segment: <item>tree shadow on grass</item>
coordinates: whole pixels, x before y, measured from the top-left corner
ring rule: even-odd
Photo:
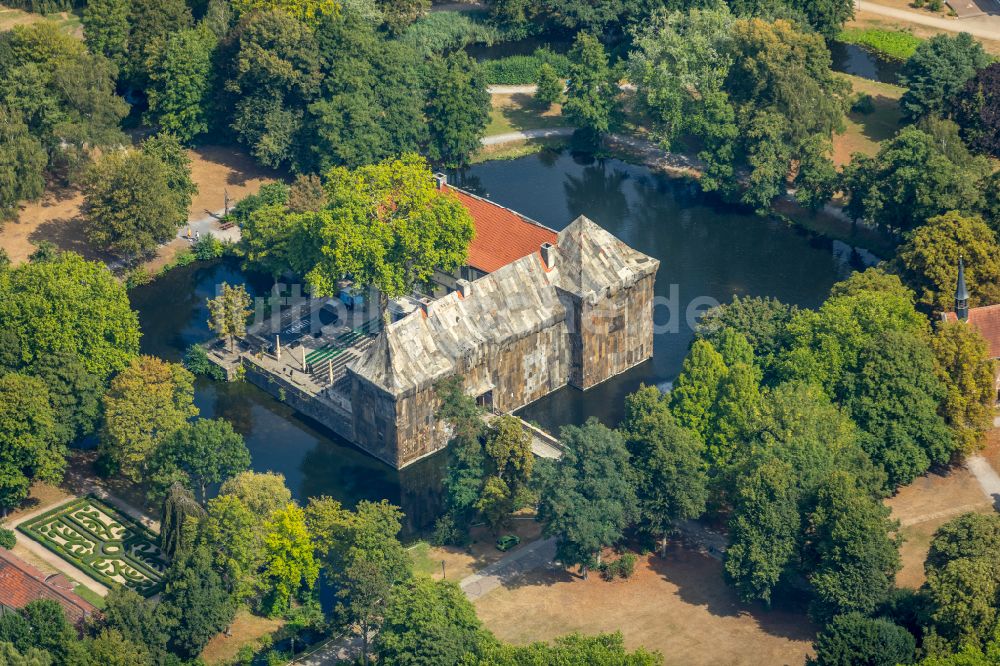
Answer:
[[[515,93],[510,96],[511,104],[501,107],[501,113],[507,122],[516,130],[526,130],[562,126],[567,123],[562,119],[559,105],[555,105],[550,109],[544,105],[537,102],[532,94],[522,93]]]
[[[686,603],[704,607],[713,615],[720,617],[750,616],[763,631],[773,636],[800,641],[813,641],[817,630],[805,615],[804,610],[796,599],[777,599],[770,610],[761,604],[744,604],[739,600],[735,591],[725,583],[721,561],[675,544],[668,547],[666,559],[655,556],[649,558],[650,568],[664,579],[677,587],[679,597]]]
[[[41,222],[28,236],[28,240],[36,246],[43,242],[51,242],[60,250],[76,252],[88,260],[107,261],[113,259],[109,255],[100,252],[87,242],[83,219],[78,216],[70,218],[54,218]]]

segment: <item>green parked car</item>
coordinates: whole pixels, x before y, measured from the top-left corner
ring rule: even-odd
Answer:
[[[520,538],[515,535],[506,535],[497,539],[496,544],[497,549],[503,552],[505,552],[517,546],[520,542]]]

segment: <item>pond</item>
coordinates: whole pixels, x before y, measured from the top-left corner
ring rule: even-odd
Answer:
[[[876,81],[898,85],[900,72],[903,66],[903,62],[882,57],[877,53],[858,45],[835,41],[830,41],[829,46],[832,58],[832,66],[834,70]]]
[[[656,336],[654,359],[584,393],[568,387],[525,408],[522,415],[552,429],[594,416],[612,425],[621,417],[624,396],[643,382],[664,387],[676,376],[693,334],[683,310],[700,296],[727,302],[734,295],[771,295],[802,306],[818,306],[833,283],[847,274],[858,258],[845,244],[818,239],[797,229],[713,202],[686,180],[672,179],[617,160],[601,160],[550,151],[527,157],[478,165],[453,176],[454,182],[559,230],[584,213],[626,242],[661,261],[655,292],[676,302],[677,331]],[[281,471],[297,499],[326,494],[352,506],[357,500],[386,498],[404,508],[411,529],[430,525],[438,506],[439,480],[445,456],[433,456],[399,473],[343,441],[247,383],[227,384],[198,379],[195,400],[203,416],[228,418],[245,437],[256,471]],[[206,301],[222,282],[246,284],[252,293],[266,292],[270,281],[241,272],[232,261],[217,261],[176,268],[152,283],[130,292],[143,329],[142,352],[177,361],[188,345],[210,339]],[[658,308],[657,322],[667,323],[669,308]]]

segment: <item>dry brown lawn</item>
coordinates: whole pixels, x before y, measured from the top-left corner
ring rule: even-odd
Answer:
[[[901,553],[903,568],[897,576],[897,585],[903,587],[918,588],[924,581],[923,567],[933,534],[940,526],[959,515],[969,512],[987,512],[992,510],[991,502],[984,494],[975,478],[965,468],[957,467],[943,474],[932,473],[919,478],[885,503],[892,509],[894,518],[900,521],[902,534],[905,540],[901,548]]]
[[[209,665],[231,663],[243,646],[247,644],[254,644],[265,636],[273,634],[283,626],[284,622],[279,619],[266,618],[253,615],[245,610],[239,610],[230,628],[229,635],[220,634],[211,639],[201,654],[201,658]]]
[[[22,204],[17,220],[11,221],[0,227],[0,248],[4,249],[14,264],[25,262],[41,241],[50,241],[61,249],[74,251],[89,259],[106,260],[110,258],[90,248],[85,238],[80,210],[83,200],[82,194],[76,189],[65,188],[48,190],[40,201]],[[201,219],[224,208],[224,192],[228,191],[232,203],[258,190],[262,184],[275,180],[280,174],[256,165],[249,156],[230,147],[204,146],[190,151],[192,178],[199,190],[193,199],[188,220]],[[188,244],[181,241],[174,241],[161,248],[157,257],[147,265],[147,269],[154,272],[167,263]]]
[[[562,571],[538,572],[527,584],[512,588],[500,588],[475,602],[478,615],[500,639],[519,644],[551,639],[570,632],[591,633],[621,631],[629,648],[643,647],[663,653],[666,664],[700,665],[801,664],[810,652],[814,629],[802,613],[743,606],[723,580],[721,562],[682,548],[671,548],[666,559],[652,557],[641,559],[631,580],[606,582],[594,574],[586,581]]]
[[[834,154],[833,159],[837,167],[849,163],[854,152],[871,156],[877,153],[881,143],[895,134],[901,125],[902,114],[897,103],[906,89],[890,84],[877,82],[851,75],[839,74],[851,84],[854,93],[866,93],[872,96],[876,108],[871,114],[848,113],[845,122],[845,132],[833,137]]]
[[[458,581],[509,554],[515,552],[541,536],[541,525],[532,519],[519,519],[514,521],[510,529],[502,531],[502,534],[516,534],[521,540],[518,546],[504,553],[495,548],[496,537],[485,527],[479,526],[471,529],[472,544],[467,550],[450,547],[433,547],[415,548],[412,552],[417,569],[437,579],[442,577],[441,562],[445,563],[445,575],[449,580]]]

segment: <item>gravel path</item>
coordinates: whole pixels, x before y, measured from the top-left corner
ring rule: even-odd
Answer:
[[[470,600],[474,601],[502,585],[507,585],[522,577],[529,572],[538,568],[550,566],[555,555],[555,538],[549,538],[536,541],[512,553],[460,581],[460,587]]]
[[[941,18],[886,6],[865,0],[856,3],[856,8],[862,11],[942,30],[953,32],[966,32],[978,38],[993,40],[1000,40],[1000,16],[994,15],[971,17],[959,20],[955,19]],[[1000,11],[1000,3],[997,3],[997,11]]]
[[[573,135],[574,129],[569,127],[561,127],[557,128],[552,128],[525,130],[481,138],[481,143],[485,146],[493,146],[523,140],[554,137],[567,137]]]

